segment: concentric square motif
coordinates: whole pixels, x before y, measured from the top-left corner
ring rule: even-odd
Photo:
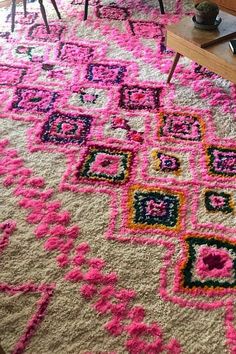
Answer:
[[[223,187],[218,186],[218,188],[214,187],[210,187],[206,188],[203,186],[194,188],[190,203],[191,207],[191,221],[193,229],[204,229],[208,231],[214,229],[218,234],[223,232],[233,234],[236,232],[235,215],[236,192],[234,187]]]
[[[107,6],[97,6],[96,11],[97,9],[96,14],[98,18],[105,18],[114,20],[118,20],[122,21],[127,20],[127,19],[129,16],[129,12],[127,8],[122,7],[118,7],[114,5],[109,5]]]
[[[33,24],[38,16],[38,13],[34,12],[27,12],[27,14],[25,17],[23,12],[16,12],[15,17],[15,24],[29,25]],[[11,22],[11,15],[10,13],[7,17],[6,23],[7,22]]]
[[[209,190],[205,192],[205,206],[207,210],[211,212],[215,212],[232,213],[233,211],[233,201],[231,195],[227,193],[223,192],[217,192],[210,190]]]
[[[58,93],[43,89],[25,87],[21,87],[16,89],[11,108],[17,111],[19,111],[45,113],[52,109],[55,102],[58,97]]]
[[[120,99],[119,106],[122,108],[129,110],[158,110],[158,109],[160,105],[160,96],[162,89],[162,87],[144,87],[136,85],[134,86],[129,86],[125,85],[121,87],[120,94]]]
[[[143,151],[142,160],[143,160],[142,171],[142,179],[153,183],[160,183],[162,180],[165,184],[168,180],[171,181],[180,181],[181,184],[184,181],[188,182],[195,181],[198,176],[197,172],[199,168],[197,164],[198,164],[198,159],[194,147],[188,146],[174,146],[164,141],[158,142],[157,146],[149,147],[149,149]],[[153,132],[155,129],[153,126]]]
[[[126,67],[118,64],[110,64],[112,65],[106,64],[92,63],[88,65],[87,70],[87,79],[92,82],[96,83],[100,83],[106,85],[115,85],[119,84],[123,82],[124,76],[127,71]]]
[[[116,184],[122,184],[127,182],[129,178],[130,174],[131,165],[133,156],[133,152],[128,150],[121,149],[108,147],[96,146],[90,146],[81,165],[77,169],[76,177],[79,179],[84,179],[88,181],[104,181]]]
[[[187,291],[197,294],[203,293],[206,294],[211,294],[224,291],[230,292],[236,288],[236,243],[224,239],[216,236],[212,237],[212,236],[197,235],[189,236],[189,235],[185,238],[186,258],[181,265],[180,290]]]
[[[65,42],[60,42],[59,47],[58,54],[58,58],[61,60],[66,62],[70,64],[85,63],[89,61],[93,56],[94,50],[93,48],[85,45],[75,43]]]
[[[192,141],[201,141],[202,139],[204,127],[203,128],[203,123],[200,117],[196,115],[188,113],[174,112],[171,113],[165,112],[160,114],[161,121],[162,121],[160,129],[160,135],[163,137],[168,137],[176,139]]]
[[[128,227],[136,229],[155,229],[178,230],[181,228],[180,216],[181,214],[180,210],[183,204],[184,197],[181,192],[176,192],[171,190],[155,188],[156,187],[144,187],[135,185],[129,190],[128,201],[128,208],[129,212],[128,221]]]
[[[229,177],[235,177],[236,175],[236,150],[234,149],[230,149],[222,147],[209,146],[206,151],[207,157],[207,161],[208,169],[209,173],[216,176]]]
[[[108,102],[108,90],[106,89],[101,89],[89,87],[83,87],[77,92],[72,93],[69,99],[69,104],[76,107],[80,107],[97,109],[106,107],[106,106]]]
[[[81,145],[85,143],[88,133],[89,135],[92,119],[92,117],[87,115],[77,115],[65,114],[58,112],[53,112],[49,117],[45,124],[43,125],[41,135],[41,141],[46,142],[50,142],[60,144],[69,144],[67,143]]]
[[[21,45],[19,45],[15,48],[14,55],[17,59],[40,63],[44,61],[45,47],[40,46],[34,47],[36,46]]]
[[[31,26],[28,33],[28,37],[31,39],[35,40],[52,42],[59,41],[65,28],[66,27],[61,26],[57,24],[50,24],[50,33],[47,33],[46,26],[43,24],[36,24],[32,26]]]
[[[155,170],[169,173],[173,173],[178,174],[180,171],[180,162],[179,158],[174,156],[175,155],[171,155],[164,153],[163,152],[154,150],[152,153],[153,161],[153,162],[152,166]]]
[[[27,73],[27,69],[26,67],[14,66],[2,64],[0,64],[0,85],[14,86],[22,82],[23,78],[26,74]]]
[[[145,38],[162,38],[163,36],[162,26],[157,23],[153,22],[137,21],[129,21],[129,24],[133,35],[141,36]]]

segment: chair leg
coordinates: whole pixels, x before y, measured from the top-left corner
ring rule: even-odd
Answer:
[[[59,11],[55,0],[51,0],[51,2],[56,12],[59,19],[61,19],[61,15]]]
[[[163,0],[159,0],[159,2],[161,14],[165,14],[163,2]]]
[[[48,23],[45,9],[43,4],[43,0],[39,0],[40,8],[43,19],[47,30],[47,33],[50,34],[50,29]]]
[[[15,21],[16,5],[16,0],[12,0],[12,4],[11,15],[11,32],[14,32],[15,25]]]
[[[88,10],[89,0],[85,0],[84,9],[84,21],[87,20],[88,12]]]
[[[27,0],[23,0],[23,5],[24,13],[24,17],[28,16],[27,15]]]

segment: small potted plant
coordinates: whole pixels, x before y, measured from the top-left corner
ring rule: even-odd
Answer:
[[[209,1],[203,1],[201,2],[195,6],[195,17],[196,21],[198,24],[209,25],[214,25],[216,20],[216,18],[219,13],[219,9],[218,5],[213,2]]]

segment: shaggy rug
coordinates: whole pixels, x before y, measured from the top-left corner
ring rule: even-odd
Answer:
[[[192,12],[192,1],[164,0],[166,14],[161,16],[158,1],[119,0],[115,3],[90,1],[88,21],[83,22],[83,4],[78,0],[62,0],[57,2],[62,15],[62,21],[57,19],[51,4],[47,4],[51,33],[47,34],[39,10],[38,2],[30,3],[28,15],[24,19],[22,6],[17,7],[15,33],[10,33],[11,18],[9,9],[1,9],[0,40],[0,206],[0,343],[7,353],[58,354],[112,353],[151,354],[211,354],[236,353],[235,291],[236,287],[236,222],[235,218],[236,188],[236,90],[234,85],[185,58],[181,58],[171,84],[167,85],[166,80],[174,54],[165,44],[165,26]]]

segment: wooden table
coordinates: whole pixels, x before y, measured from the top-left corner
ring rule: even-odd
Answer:
[[[203,37],[212,35],[204,31],[194,28],[191,16],[189,17],[185,17],[177,24],[167,26],[167,46],[176,52],[172,67],[167,80],[168,84],[170,82],[176,66],[181,55],[185,56],[199,64],[205,67],[209,70],[236,84],[236,55],[233,54],[228,45],[229,39],[219,40],[219,43],[214,44],[202,49],[201,44],[201,37],[204,43],[205,37]],[[232,33],[236,28],[236,17],[225,13],[221,11],[220,14],[223,20],[222,25],[224,20],[225,16],[233,16],[235,23],[232,27]],[[236,39],[236,35],[230,38]]]

